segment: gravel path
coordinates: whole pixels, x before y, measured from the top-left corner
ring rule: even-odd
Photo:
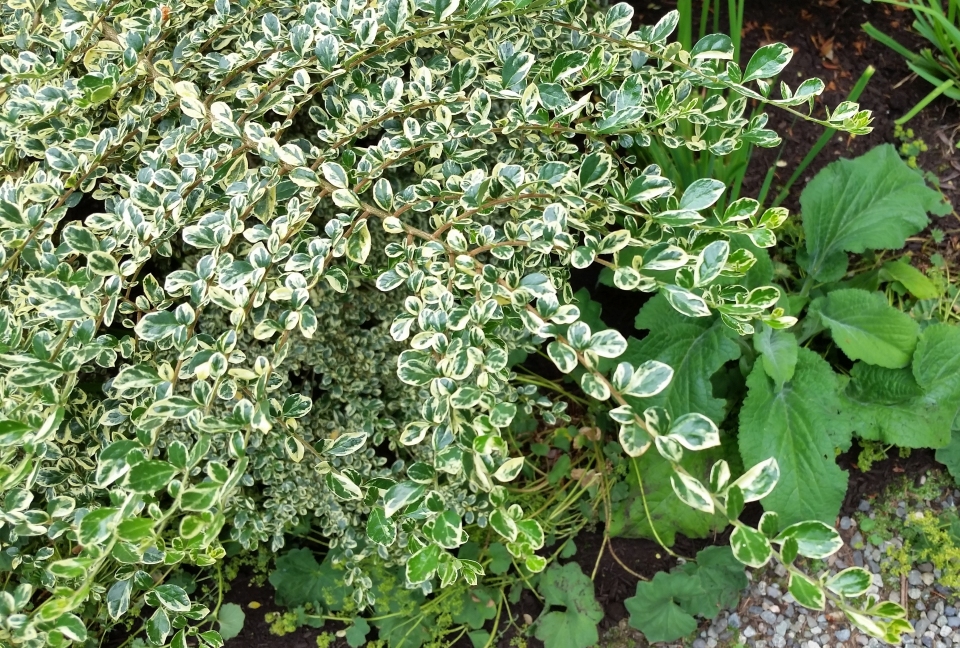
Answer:
[[[713,621],[703,627],[692,643],[693,648],[727,648],[741,644],[755,648],[797,648],[859,647],[878,648],[885,644],[852,628],[840,612],[828,604],[827,610],[820,613],[798,606],[787,591],[785,570],[780,566],[747,573],[752,583],[745,592],[737,611],[722,613]],[[874,520],[878,515],[871,501],[862,500],[856,516],[841,518],[838,524],[847,546],[820,566],[834,573],[851,566],[865,567],[875,575],[868,594],[906,604],[909,619],[915,630],[914,635],[904,635],[903,645],[931,648],[950,648],[960,644],[960,601],[956,592],[939,584],[942,573],[930,563],[915,564],[903,577],[897,574],[899,563],[891,555],[903,548],[903,539],[898,537],[882,540],[859,528],[858,520]],[[960,502],[960,491],[946,488],[936,500],[918,503],[937,511],[956,510],[955,502]],[[885,504],[901,521],[918,510],[904,501]]]

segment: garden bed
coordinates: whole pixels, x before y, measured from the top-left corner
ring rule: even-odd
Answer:
[[[808,180],[833,160],[858,156],[883,143],[896,144],[906,156],[914,155],[919,168],[936,179],[944,193],[955,205],[960,201],[960,159],[955,144],[960,128],[960,108],[950,100],[938,99],[908,124],[912,136],[894,137],[894,120],[906,113],[929,92],[929,84],[911,74],[899,56],[867,36],[860,26],[869,21],[910,47],[920,47],[923,41],[909,29],[910,14],[884,4],[844,0],[807,0],[795,2],[747,2],[742,46],[748,52],[774,41],[786,42],[795,52],[790,69],[798,78],[819,77],[828,85],[817,105],[835,105],[844,100],[868,64],[876,70],[859,101],[863,107],[874,111],[873,132],[860,136],[837,135],[821,152],[784,202],[795,216],[799,213],[799,194]],[[646,578],[675,566],[678,561],[652,540],[615,538],[605,547],[601,531],[583,531],[575,538],[576,552],[572,558],[586,574],[594,573],[595,594],[604,611],[601,645],[616,647],[647,645],[642,634],[626,625],[628,614],[623,601],[634,595],[638,573]],[[772,570],[757,572],[739,607],[702,626],[694,648],[746,644],[781,647],[774,628],[786,618],[775,602],[787,590],[782,578]],[[863,511],[863,502],[885,507],[884,494],[892,476],[915,476],[921,481],[932,470],[941,470],[932,451],[918,450],[902,458],[893,453],[864,472],[856,468],[860,448],[856,445],[838,461],[850,474],[847,496],[839,517],[845,540],[862,540],[848,522]],[[280,637],[271,631],[264,615],[283,611],[272,602],[273,587],[247,584],[252,574],[241,571],[225,600],[247,609],[243,633],[226,645],[250,648],[314,648],[321,633],[336,632],[336,628],[301,627]],[[821,127],[773,110],[770,125],[784,137],[781,148],[755,150],[742,195],[757,195],[769,167],[777,166],[774,189],[790,175],[823,132]],[[955,269],[960,258],[960,221],[956,212],[937,221],[908,242],[917,266],[923,269],[933,262]],[[632,327],[633,314],[642,301],[624,306],[623,301],[604,304],[604,285],[592,297],[613,311],[607,321],[627,334],[639,335]],[[853,645],[857,637],[842,619],[821,619],[820,632],[833,637],[824,645]],[[689,558],[706,545],[726,543],[729,532],[702,541],[679,537],[672,550]],[[526,590],[511,611],[519,618],[536,619],[543,606]],[[654,22],[673,6],[668,2],[654,8],[644,2],[635,6],[637,23]],[[499,648],[543,645],[534,636],[521,639],[513,632],[500,639]],[[812,638],[801,630],[782,644],[805,646]],[[839,553],[841,563],[854,564],[853,552],[863,553],[848,546]],[[762,509],[754,505],[743,517],[748,524],[756,524]],[[340,647],[348,645],[341,637],[329,636],[320,642]],[[459,648],[470,648],[471,642],[464,636],[455,645]],[[595,274],[578,278],[580,285],[596,280]],[[796,625],[795,612],[790,604],[789,625]],[[921,613],[913,604],[910,619]],[[615,300],[624,296],[607,289]],[[935,241],[932,230],[944,232]]]

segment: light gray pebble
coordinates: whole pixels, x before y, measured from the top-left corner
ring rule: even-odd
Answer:
[[[853,551],[853,557],[854,565],[861,568],[864,566],[864,563],[862,551],[858,550]]]
[[[897,517],[902,518],[906,517],[906,510],[904,506],[898,506],[896,509],[896,513]]]
[[[928,610],[926,613],[927,618],[932,622],[936,622],[939,616],[941,616],[935,611],[937,610]]]
[[[855,548],[860,548],[863,544],[863,538],[862,534],[858,531],[851,537],[850,544]]]
[[[935,581],[935,575],[932,573],[921,573],[921,579],[924,585],[928,586],[932,585]]]
[[[851,636],[851,631],[845,627],[844,629],[838,630],[834,635],[838,641],[848,641]]]
[[[785,648],[787,643],[785,637],[779,635],[772,637],[769,644],[775,648]]]
[[[693,642],[693,648],[707,648],[707,642],[702,639],[698,639]]]
[[[742,635],[746,638],[751,638],[757,634],[757,632],[752,626],[748,626],[742,631]]]
[[[791,604],[786,606],[784,613],[787,618],[793,618],[796,612],[795,607]]]
[[[862,512],[868,512],[871,507],[870,502],[864,499],[859,502],[858,510]]]
[[[715,648],[718,644],[718,640],[715,638],[710,637],[706,642],[707,648]]]
[[[921,572],[928,573],[933,572],[934,568],[932,564],[928,562],[924,562],[926,563],[921,563],[917,565],[917,569]]]
[[[727,622],[729,626],[735,628],[739,628],[741,624],[739,614],[733,612],[729,617]]]
[[[789,622],[784,620],[777,624],[775,628],[774,627],[774,632],[776,635],[785,636],[790,628]]]
[[[770,625],[774,625],[777,621],[777,617],[774,613],[769,610],[765,610],[765,611],[761,613],[760,618],[766,623]]]
[[[947,619],[947,625],[952,628],[956,628],[960,627],[960,617],[954,616],[949,616]]]
[[[843,516],[840,521],[840,528],[843,530],[848,530],[852,527],[852,522],[851,518],[847,516]]]
[[[914,600],[919,599],[921,595],[921,590],[915,587],[908,589],[908,597]]]
[[[876,573],[880,573],[880,569],[878,563],[872,559],[868,559],[867,564],[871,572]]]
[[[840,559],[837,559],[834,564],[835,569],[839,571],[847,568],[846,562]]]
[[[932,637],[925,635],[921,638],[921,643],[927,648],[933,648],[933,641]]]
[[[948,617],[951,616],[957,616],[957,609],[951,606],[947,606],[944,610],[944,615],[945,613]]]
[[[929,619],[924,616],[917,620],[915,624],[915,634],[918,636],[922,635],[928,628],[930,624]]]
[[[926,607],[922,600],[918,601],[916,605],[916,609],[919,611],[926,611]]]
[[[946,637],[952,634],[953,630],[949,625],[945,625],[941,628],[939,633],[941,637]]]
[[[907,580],[910,585],[915,586],[920,586],[922,583],[920,572],[915,570],[911,570],[908,575]]]

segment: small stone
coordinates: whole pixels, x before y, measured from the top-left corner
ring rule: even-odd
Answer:
[[[750,606],[749,609],[750,614],[754,615],[758,615],[762,613],[764,611],[762,607],[758,606]]]
[[[741,624],[739,614],[734,613],[729,616],[728,622],[728,626],[735,628],[739,628]]]
[[[956,628],[960,627],[960,617],[954,616],[948,616],[947,621],[947,625],[952,628]]]
[[[843,516],[840,521],[840,528],[843,530],[848,530],[852,527],[852,522],[851,518],[847,516]]]
[[[922,600],[918,601],[916,605],[916,609],[919,611],[926,611],[926,607]]]
[[[892,602],[896,602],[899,603],[901,599],[900,600],[900,595],[898,591],[892,591],[888,596],[888,600]]]
[[[785,636],[787,632],[790,628],[790,625],[788,621],[784,620],[777,624],[777,625],[774,629],[775,634],[781,636]]]
[[[862,512],[868,512],[871,507],[870,502],[862,498],[858,506],[858,510]]]
[[[785,608],[784,615],[788,618],[793,618],[796,612],[794,606],[792,605],[787,605],[786,610]]]
[[[880,573],[879,564],[875,561],[871,559],[867,559],[867,564],[871,572],[876,573]]]
[[[845,628],[840,630],[836,632],[834,636],[839,641],[848,641],[851,635],[851,631]]]
[[[929,573],[933,572],[934,566],[930,562],[926,562],[917,565],[917,568],[920,572]]]
[[[743,630],[742,635],[746,638],[750,638],[756,635],[757,631],[751,626],[748,626]]]
[[[787,643],[785,637],[779,635],[775,635],[770,641],[770,645],[774,648],[785,648]]]
[[[774,570],[776,575],[781,578],[786,577],[787,573],[786,569],[783,565],[778,563]]]
[[[944,614],[949,617],[952,616],[957,616],[957,609],[951,606],[949,606],[944,608]]]
[[[693,642],[693,648],[707,648],[707,642],[702,639],[698,639]]]
[[[921,590],[915,587],[908,590],[908,597],[914,600],[919,599],[921,595]]]
[[[939,633],[941,637],[945,637],[951,634],[952,634],[953,630],[949,625],[945,625],[941,628]]]
[[[926,614],[927,618],[932,622],[936,622],[939,616],[939,614],[935,611],[937,610],[930,610],[926,612]]]
[[[926,636],[926,635],[921,638],[921,643],[927,648],[933,648],[933,641],[932,637]]]
[[[920,586],[922,583],[920,572],[915,570],[911,570],[908,575],[907,580],[910,585],[915,586]]]
[[[715,648],[718,644],[718,640],[715,638],[710,637],[706,642],[707,648]]]
[[[922,635],[928,628],[930,623],[929,619],[924,616],[919,619],[915,624],[915,634],[918,636]]]
[[[777,622],[776,614],[775,614],[769,610],[765,610],[765,611],[761,613],[760,617],[763,621],[769,625],[773,625]]]
[[[843,570],[847,568],[847,564],[843,560],[839,559],[837,559],[834,564],[834,567],[838,570]]]
[[[924,585],[931,586],[935,582],[935,578],[934,574],[930,573],[924,573],[921,575],[921,579]]]
[[[850,543],[853,548],[858,549],[863,547],[863,538],[862,534],[858,531],[851,538]]]
[[[861,568],[864,566],[863,553],[859,550],[855,550],[853,553],[853,559],[854,565]]]
[[[820,648],[820,646],[817,642],[810,640],[812,641],[807,641],[804,648]]]

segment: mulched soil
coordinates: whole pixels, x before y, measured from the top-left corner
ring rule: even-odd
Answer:
[[[877,69],[859,102],[874,113],[874,132],[861,137],[838,136],[827,146],[793,190],[786,204],[796,214],[799,210],[799,194],[805,184],[820,168],[841,157],[854,157],[881,143],[895,143],[893,121],[907,112],[931,90],[926,82],[913,76],[902,59],[864,34],[860,26],[868,21],[911,48],[918,48],[922,41],[909,30],[911,15],[894,7],[857,0],[796,0],[789,2],[755,0],[747,3],[743,47],[744,57],[762,45],[779,40],[793,47],[796,54],[787,70],[799,77],[820,77],[828,86],[817,107],[841,103],[868,64]],[[941,97],[908,124],[930,148],[918,158],[921,168],[937,176],[946,195],[954,205],[960,205],[960,162],[954,142],[960,141],[960,108]],[[780,160],[774,186],[785,181],[822,132],[817,126],[774,110],[769,125],[784,137],[783,149],[757,150],[744,184],[743,195],[756,195],[768,169]],[[304,628],[283,637],[272,636],[263,615],[274,610],[272,587],[250,587],[241,575],[226,599],[241,605],[248,614],[243,633],[228,645],[250,648],[308,648],[316,645],[317,629]],[[856,448],[840,458],[840,464],[850,472],[850,485],[842,514],[853,513],[861,499],[876,497],[895,473],[921,475],[936,464],[931,451],[915,451],[907,458],[889,457],[865,473],[856,469]],[[607,547],[600,558],[595,580],[596,594],[606,613],[600,629],[608,629],[627,616],[623,601],[634,594],[637,578],[624,569]],[[677,562],[652,541],[615,539],[611,545],[619,560],[647,579]],[[911,249],[916,264],[923,268],[935,252],[954,265],[960,260],[960,222],[955,213],[933,224],[947,234],[938,245],[925,233],[915,238]],[[592,531],[579,534],[575,559],[587,574],[593,571],[602,542],[602,533]],[[654,21],[675,3],[652,4],[645,1],[634,3],[639,21]],[[725,541],[725,535],[707,540],[690,540],[679,536],[674,551],[690,557],[706,545]],[[515,615],[536,618],[541,609],[535,598],[526,593],[512,610]],[[530,636],[526,641],[531,648],[542,644]],[[247,608],[252,600],[262,605],[256,610]],[[509,646],[509,636],[500,641],[501,648]],[[457,645],[469,648],[470,642],[464,639]],[[610,315],[620,311],[613,302]]]

